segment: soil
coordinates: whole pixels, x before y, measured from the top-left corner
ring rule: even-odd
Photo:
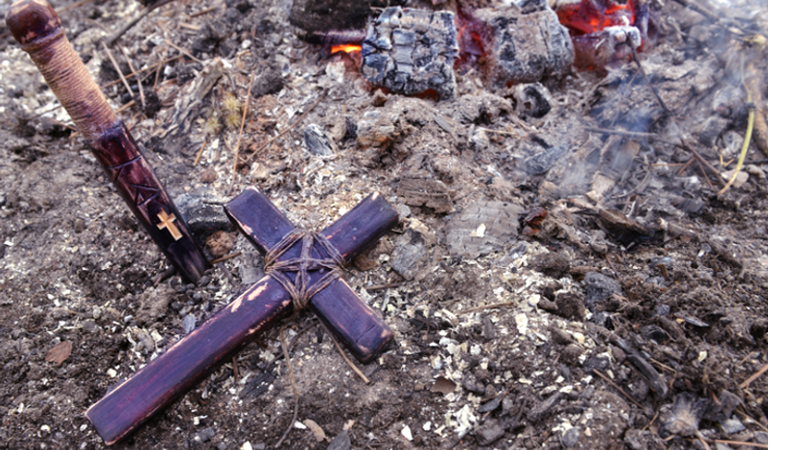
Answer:
[[[660,36],[641,53],[642,67],[671,112],[665,115],[634,61],[624,61],[602,73],[572,71],[542,80],[552,108],[541,119],[526,115],[512,87],[489,85],[478,68],[461,68],[453,100],[406,97],[375,90],[363,81],[352,58],[297,39],[288,21],[291,1],[177,1],[156,10],[127,32],[111,50],[124,67],[123,47],[136,68],[161,62],[161,71],[142,76],[150,107],[131,106],[120,113],[174,199],[184,193],[215,209],[248,186],[258,186],[297,224],[320,230],[373,191],[380,191],[401,213],[402,223],[344,275],[350,285],[395,330],[395,344],[372,363],[358,366],[371,383],[365,384],[346,363],[314,315],[305,312],[284,322],[299,400],[296,421],[280,448],[703,448],[699,438],[768,443],[768,372],[744,383],[768,363],[768,151],[754,140],[743,165],[747,180],[718,195],[721,183],[694,161],[689,146],[722,173],[735,167],[747,126],[748,102],[741,80],[753,76],[762,101],[754,107],[767,114],[767,49],[750,40],[731,37],[727,21],[714,22],[669,0],[656,14]],[[0,215],[0,361],[4,378],[0,386],[0,449],[90,449],[106,447],[82,413],[107,392],[198,326],[263,274],[263,260],[247,240],[229,227],[195,230],[201,242],[221,228],[209,241],[208,256],[242,254],[215,264],[197,286],[165,275],[169,265],[128,210],[28,58],[6,32],[0,46]],[[295,398],[276,326],[157,416],[115,448],[259,449],[275,446],[293,421]],[[110,0],[84,3],[59,13],[67,35],[101,85],[118,80],[99,42],[144,8],[137,2]],[[728,3],[747,10],[746,35],[767,37],[767,2]],[[313,154],[303,131],[313,123],[323,130],[332,146],[328,155]],[[232,173],[242,105],[247,101],[252,72],[251,112],[245,120],[239,171]],[[132,101],[127,89],[118,83],[103,88],[115,109]],[[591,127],[651,133],[638,138],[593,132]],[[184,58],[167,40],[197,58]],[[216,80],[204,95],[202,80]]]

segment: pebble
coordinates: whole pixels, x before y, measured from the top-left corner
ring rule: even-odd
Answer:
[[[478,444],[482,446],[487,446],[500,439],[505,433],[502,427],[498,421],[494,419],[489,419],[481,426],[476,429],[475,433]]]
[[[203,443],[208,441],[216,435],[215,431],[211,426],[200,431],[195,435],[193,439],[197,442]]]
[[[574,447],[577,443],[580,437],[580,432],[578,428],[573,427],[568,430],[564,432],[561,438],[561,445],[565,448],[570,448]]]
[[[726,434],[731,435],[737,433],[746,429],[746,428],[736,416],[732,416],[731,418],[724,421],[720,423],[721,427]]]
[[[188,314],[183,317],[182,324],[186,334],[190,333],[192,331],[196,328],[196,324],[197,320],[192,314]]]
[[[597,272],[588,272],[584,278],[584,283],[586,287],[586,293],[585,304],[590,310],[594,310],[594,304],[598,301],[606,300],[614,294],[621,294],[622,291],[620,285],[614,280]]]
[[[347,431],[342,431],[334,438],[328,446],[326,450],[348,450],[351,448],[351,444],[349,436]]]

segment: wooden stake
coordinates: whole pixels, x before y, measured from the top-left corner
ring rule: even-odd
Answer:
[[[10,6],[6,15],[6,22],[13,36],[30,56],[54,94],[72,119],[77,129],[88,139],[94,155],[133,213],[171,263],[178,268],[185,279],[196,283],[209,266],[202,252],[195,243],[185,222],[124,123],[119,119],[66,37],[59,18],[51,6],[44,0],[20,0]],[[170,217],[174,214],[175,219],[172,223],[179,233],[157,229],[157,215],[162,212]],[[123,80],[124,78],[104,42],[104,47]]]

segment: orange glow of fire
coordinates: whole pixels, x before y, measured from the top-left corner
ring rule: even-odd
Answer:
[[[607,27],[626,24],[633,25],[635,18],[635,9],[633,0],[629,0],[623,5],[607,0],[583,0],[579,2],[562,6],[557,9],[557,14],[561,23],[569,29],[572,35],[590,34],[601,31]]]
[[[340,44],[332,46],[330,51],[331,55],[337,52],[352,53],[350,52],[361,51],[361,45],[353,44]]]

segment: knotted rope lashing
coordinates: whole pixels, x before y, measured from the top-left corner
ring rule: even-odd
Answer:
[[[265,256],[265,270],[267,274],[280,283],[289,294],[296,310],[306,309],[311,298],[341,276],[341,269],[344,265],[344,259],[338,251],[325,237],[318,233],[296,229],[290,232],[270,251]],[[278,261],[280,256],[299,241],[302,241],[301,253],[299,257]],[[314,283],[309,285],[310,279],[308,271],[328,269],[327,273]],[[323,259],[313,258],[311,253],[316,243],[320,245],[328,257]],[[284,272],[297,272],[294,283]]]

